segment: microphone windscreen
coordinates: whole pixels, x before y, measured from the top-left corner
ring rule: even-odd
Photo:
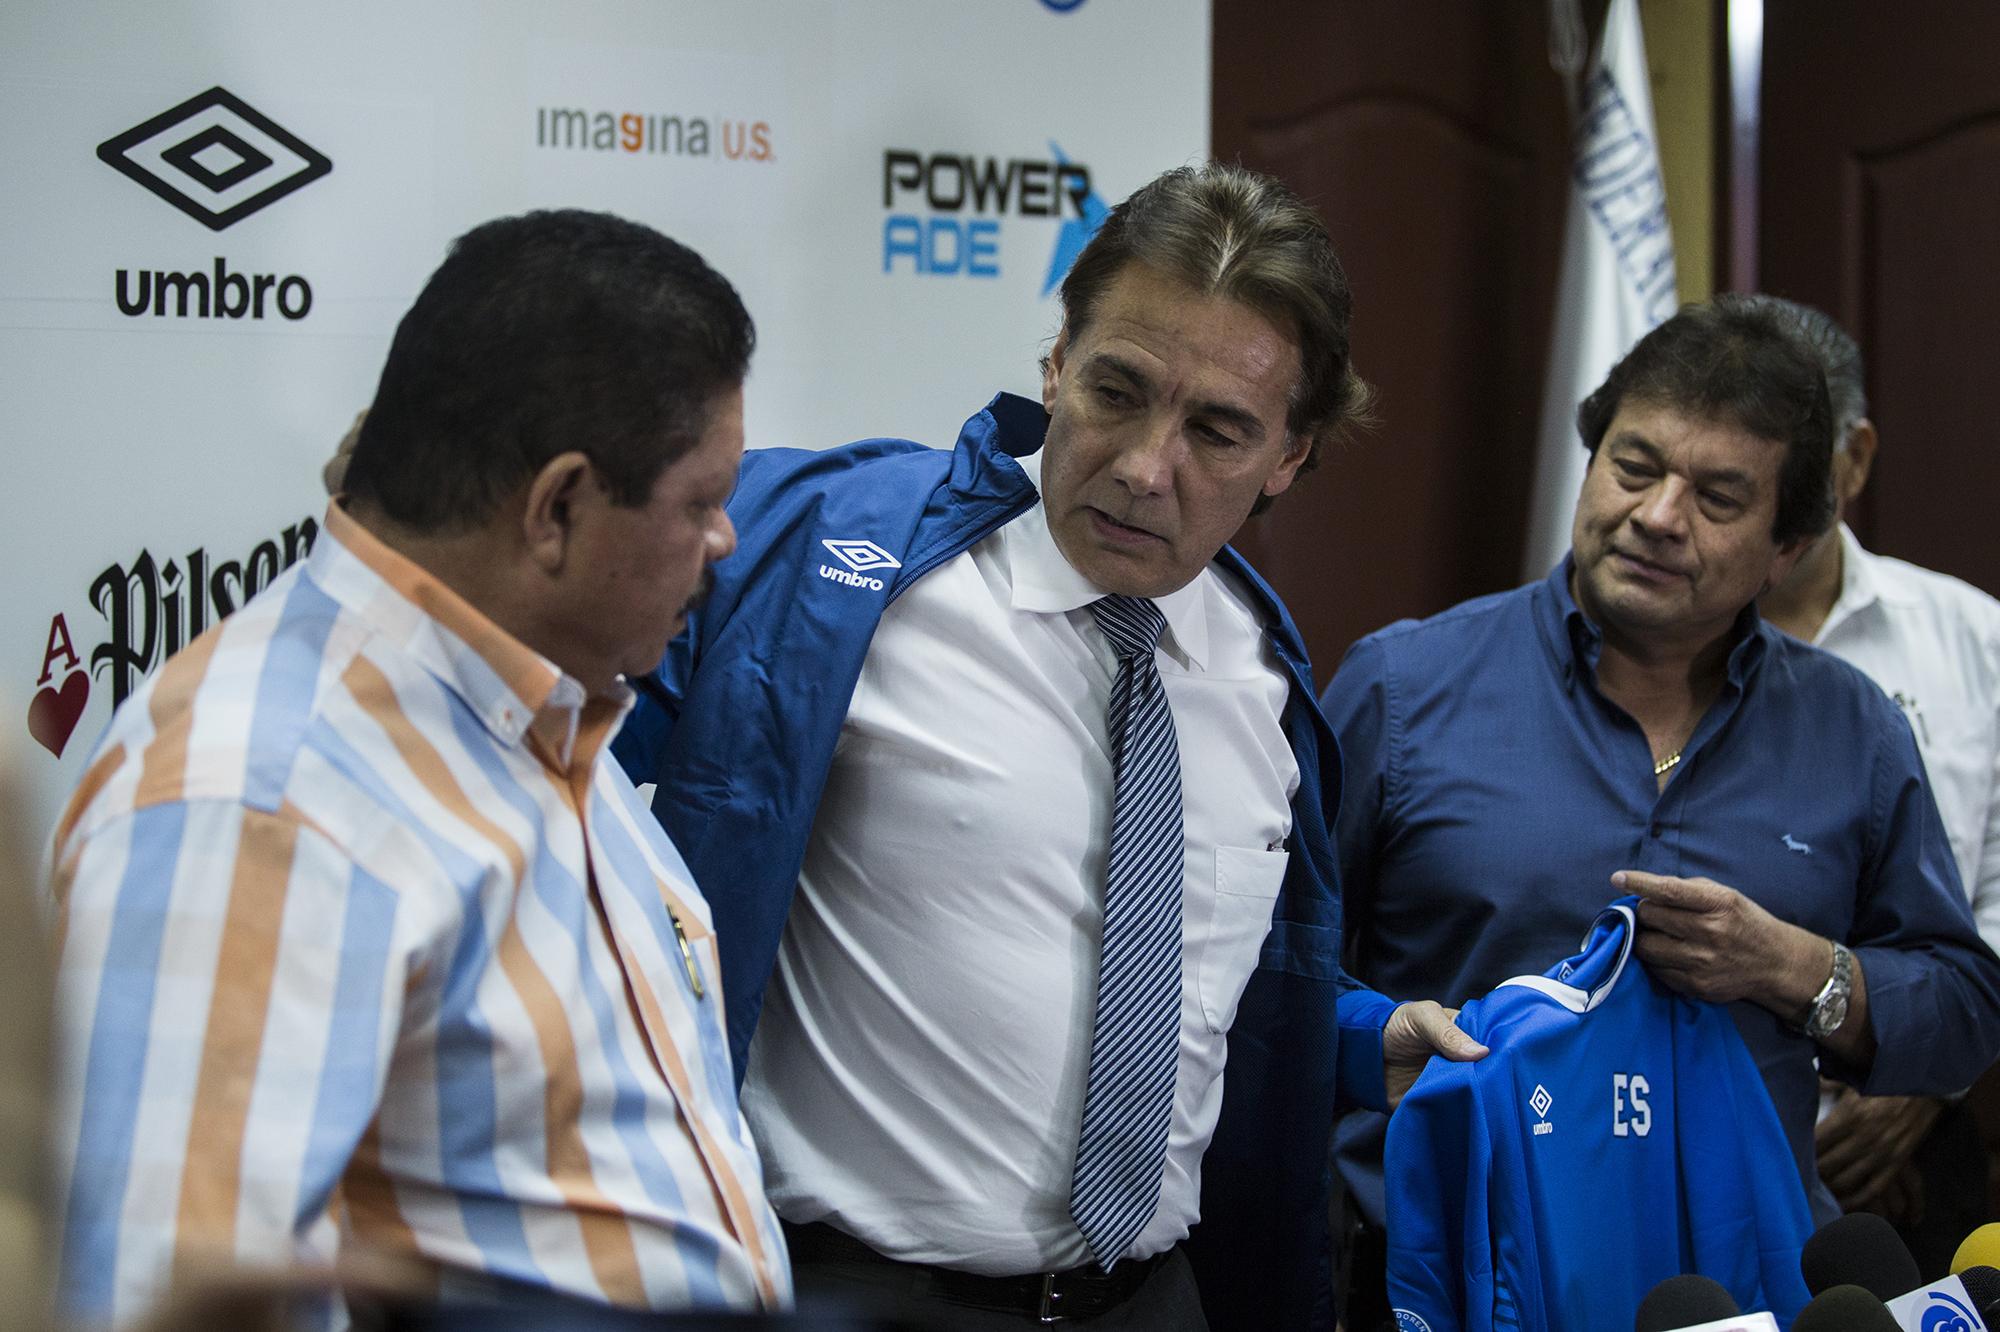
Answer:
[[[1971,1232],[1959,1246],[1951,1262],[1951,1274],[1962,1275],[1966,1269],[1976,1266],[1983,1266],[2000,1269],[2000,1222],[1992,1222],[1980,1226]]]
[[[1981,1264],[1966,1267],[1954,1272],[1964,1287],[1975,1308],[1984,1316],[2000,1311],[2000,1271],[1994,1267]]]
[[[1655,1286],[1638,1306],[1634,1332],[1666,1332],[1735,1316],[1741,1312],[1732,1295],[1716,1281],[1697,1273],[1671,1277]]]
[[[1900,1325],[1881,1300],[1857,1285],[1835,1285],[1816,1296],[1801,1312],[1792,1325],[1792,1332],[1902,1332]]]
[[[1801,1273],[1810,1292],[1816,1294],[1842,1284],[1858,1285],[1885,1302],[1923,1285],[1923,1278],[1905,1243],[1886,1220],[1871,1213],[1849,1213],[1827,1224],[1809,1238],[1801,1254]]]

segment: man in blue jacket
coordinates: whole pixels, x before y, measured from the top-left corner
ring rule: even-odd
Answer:
[[[1224,544],[1248,515],[1288,487],[1361,410],[1366,391],[1348,363],[1349,291],[1323,227],[1282,185],[1236,168],[1170,171],[1114,210],[1063,284],[1064,325],[1044,365],[1042,403],[1002,395],[969,421],[951,453],[900,440],[750,455],[731,506],[740,547],[654,679],[619,751],[636,780],[658,782],[655,810],[716,904],[731,1041],[803,1289],[868,1289],[917,1321],[976,1328],[1088,1317],[1096,1327],[1204,1328],[1331,1326],[1325,1154],[1336,1099],[1383,1108],[1435,1047],[1462,1059],[1482,1053],[1435,1004],[1395,1005],[1342,975],[1333,826],[1340,768],[1294,625],[1267,586]]]

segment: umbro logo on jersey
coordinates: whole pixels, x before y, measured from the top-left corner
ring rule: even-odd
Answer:
[[[1548,1121],[1548,1114],[1554,1099],[1544,1086],[1538,1083],[1528,1099],[1529,1107],[1533,1110],[1540,1121],[1533,1126],[1532,1133],[1537,1136],[1553,1133],[1554,1125]]]
[[[850,586],[876,591],[884,590],[885,585],[881,579],[868,576],[868,571],[901,568],[901,562],[874,542],[858,539],[822,539],[822,545],[847,568],[842,569],[825,564],[819,565],[818,574],[823,578]]]
[[[821,542],[834,556],[856,572],[865,572],[881,568],[901,568],[899,560],[875,543],[865,540],[852,540],[826,539]]]

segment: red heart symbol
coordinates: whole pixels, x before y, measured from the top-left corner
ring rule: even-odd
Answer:
[[[32,737],[59,758],[86,707],[90,693],[87,673],[79,670],[70,674],[60,687],[48,686],[37,692],[28,710],[28,728]]]

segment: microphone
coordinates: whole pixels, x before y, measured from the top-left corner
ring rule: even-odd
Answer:
[[[1886,1302],[1923,1285],[1923,1278],[1905,1243],[1885,1219],[1873,1214],[1859,1212],[1847,1214],[1827,1224],[1809,1238],[1801,1253],[1801,1271],[1808,1289],[1816,1296],[1839,1285],[1860,1286],[1879,1301]]]
[[[1993,1315],[2000,1314],[2000,1269],[1982,1264],[1966,1267],[1954,1273],[1963,1285],[1974,1306],[1990,1324]]]
[[[1991,1222],[1978,1227],[1969,1234],[1957,1249],[1950,1266],[1951,1274],[1962,1276],[1968,1268],[1979,1266],[2000,1269],[2000,1222]]]
[[[1983,1309],[1969,1287],[1957,1276],[1926,1284],[1906,1246],[1887,1221],[1870,1213],[1852,1213],[1831,1222],[1808,1240],[1801,1257],[1802,1275],[1815,1296],[1843,1285],[1857,1286],[1878,1301],[1890,1321],[1865,1325],[1897,1328],[1902,1332],[1922,1332],[1949,1327],[1959,1332],[1976,1332],[1984,1326]]]
[[[1902,1332],[1901,1327],[1882,1301],[1862,1287],[1849,1284],[1836,1284],[1822,1291],[1804,1308],[1792,1326],[1792,1332]]]
[[[1960,1276],[1948,1276],[1887,1302],[1886,1308],[1903,1332],[1982,1332],[1986,1327],[1982,1302],[1972,1295],[1970,1288]],[[1972,1268],[1970,1273],[1990,1272],[1994,1269]]]
[[[1644,1297],[1638,1308],[1634,1332],[1667,1332],[1738,1315],[1740,1311],[1730,1292],[1713,1280],[1698,1273],[1672,1276],[1658,1284]]]

